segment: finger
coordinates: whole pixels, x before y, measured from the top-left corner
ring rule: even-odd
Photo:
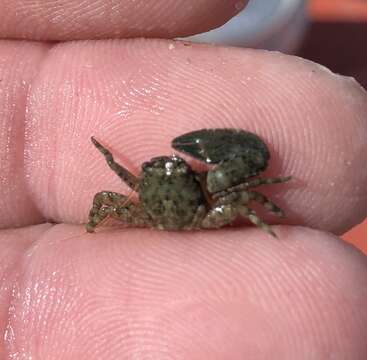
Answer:
[[[281,353],[283,359],[310,359],[310,348],[313,360],[332,356],[336,359],[364,359],[367,355],[365,340],[367,311],[364,305],[367,294],[367,258],[335,237],[303,228],[279,227],[275,229],[282,236],[277,240],[255,229],[188,233],[176,233],[132,230],[103,232],[92,235],[82,235],[84,231],[81,227],[60,225],[46,231],[17,263],[18,275],[14,292],[8,291],[10,311],[3,307],[1,316],[7,330],[3,346],[8,357],[12,354],[45,359],[67,358],[90,359],[142,358],[225,359],[266,359]]]
[[[130,37],[145,37],[168,38],[190,35],[207,31],[223,24],[245,7],[247,0],[200,0],[196,1],[188,0],[146,0],[142,1],[128,0],[117,0],[109,1],[99,0],[87,1],[75,0],[47,1],[3,0],[0,4],[0,37],[53,41],[83,39]]]
[[[0,223],[3,227],[9,225],[18,226],[40,222],[44,219],[42,215],[38,210],[37,205],[33,202],[27,187],[27,180],[29,175],[24,172],[24,163],[27,153],[24,148],[24,139],[26,138],[24,117],[27,110],[28,92],[31,84],[38,72],[38,68],[45,56],[49,45],[23,42],[19,43],[3,40],[0,44],[0,51],[1,55],[0,64],[0,177],[1,184],[0,191],[1,198],[0,215]]]
[[[9,324],[8,317],[11,311],[9,305],[12,296],[13,296],[20,290],[19,277],[21,276],[22,268],[20,260],[35,242],[40,237],[50,228],[51,224],[43,224],[41,225],[14,230],[2,230],[0,234],[0,320],[0,331],[3,336],[9,339],[12,335],[12,330]],[[0,358],[2,359],[11,358],[3,343],[0,342]]]
[[[93,196],[97,191],[108,190],[129,194],[129,190],[109,169],[101,155],[90,142],[91,134],[111,150],[116,160],[137,174],[140,165],[154,156],[171,154],[170,142],[177,135],[202,128],[231,127],[253,131],[265,140],[272,156],[269,168],[264,176],[293,176],[292,181],[259,189],[286,212],[285,222],[302,224],[338,233],[345,231],[366,216],[367,170],[365,166],[367,153],[366,92],[353,81],[337,76],[315,64],[293,57],[261,51],[190,46],[177,42],[139,40],[135,41],[78,43],[56,46],[44,61],[38,75],[29,91],[26,119],[25,170],[27,187],[33,201],[45,218],[60,222],[85,222]],[[13,208],[5,203],[2,224],[12,225],[12,219],[6,216]],[[258,212],[267,222],[274,219]],[[8,177],[9,184],[14,177]]]

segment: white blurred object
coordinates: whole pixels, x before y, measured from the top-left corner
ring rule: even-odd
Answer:
[[[292,53],[297,49],[301,42],[307,26],[306,8],[306,0],[249,0],[248,5],[236,16],[219,28],[210,31],[185,38],[185,40],[196,42],[210,43],[233,46],[259,48],[271,50],[278,50],[283,52]]]

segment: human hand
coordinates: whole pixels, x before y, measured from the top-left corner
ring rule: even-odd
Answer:
[[[367,94],[352,80],[337,76],[317,65],[298,58],[263,51],[218,48],[161,40],[124,40],[77,42],[57,44],[11,41],[0,42],[0,54],[1,152],[0,265],[0,328],[4,335],[0,349],[0,358],[69,359],[318,359],[366,359],[367,348],[363,336],[366,331],[367,260],[364,256],[330,233],[340,234],[366,216]],[[235,127],[253,131],[268,143],[273,157],[266,175],[293,175],[292,182],[265,189],[288,214],[282,226],[273,226],[280,239],[275,239],[255,228],[226,228],[218,231],[170,232],[136,229],[115,230],[102,228],[95,234],[86,234],[83,227],[94,193],[104,189],[125,193],[127,189],[111,171],[89,141],[91,134],[104,140],[124,164],[137,171],[141,163],[154,156],[171,153],[170,141],[175,135],[205,127]],[[66,24],[60,20],[70,18],[66,9],[50,31],[41,30],[44,20],[20,31],[30,37],[69,39],[81,21]],[[160,29],[169,28],[165,21],[172,20],[168,36],[179,33],[180,23],[172,18],[183,14],[176,11],[161,21]],[[111,35],[107,28],[111,22],[100,16],[97,32]],[[15,23],[9,8],[2,24],[2,35],[9,36],[4,24]],[[85,38],[94,37],[92,20],[86,23]],[[169,5],[158,3],[156,7],[145,10],[147,20],[151,10],[167,9]],[[214,24],[209,11],[202,23]],[[126,6],[127,22],[135,17]],[[188,22],[187,34],[198,24]],[[208,10],[213,2],[199,1]],[[35,13],[44,14],[48,11],[36,8]],[[260,213],[270,223],[272,218]]]

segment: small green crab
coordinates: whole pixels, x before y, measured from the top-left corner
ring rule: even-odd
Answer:
[[[204,129],[185,134],[176,138],[172,142],[173,148],[203,162],[215,165],[210,170],[196,173],[185,160],[177,155],[156,157],[147,162],[143,163],[141,173],[137,177],[114,161],[112,154],[93,137],[91,139],[96,148],[103,154],[110,168],[134,191],[139,194],[139,201],[133,201],[131,197],[108,191],[103,191],[95,194],[86,229],[89,232],[93,232],[96,226],[108,217],[118,219],[128,226],[149,227],[164,230],[186,230],[218,228],[231,224],[238,216],[247,218],[254,224],[273,236],[276,236],[268,224],[263,222],[248,205],[253,201],[261,204],[275,215],[283,217],[283,211],[265,196],[251,189],[261,185],[287,182],[292,177],[256,178],[258,174],[266,169],[270,155],[266,144],[256,134],[236,129]]]

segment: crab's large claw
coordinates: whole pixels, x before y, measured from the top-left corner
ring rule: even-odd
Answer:
[[[217,164],[223,161],[232,159],[239,156],[245,156],[243,157],[254,156],[260,158],[264,168],[265,168],[270,157],[268,149],[264,142],[256,135],[250,132],[237,129],[203,129],[196,131],[190,132],[175,138],[172,142],[172,147],[181,152],[189,155],[197,159],[207,163]]]

